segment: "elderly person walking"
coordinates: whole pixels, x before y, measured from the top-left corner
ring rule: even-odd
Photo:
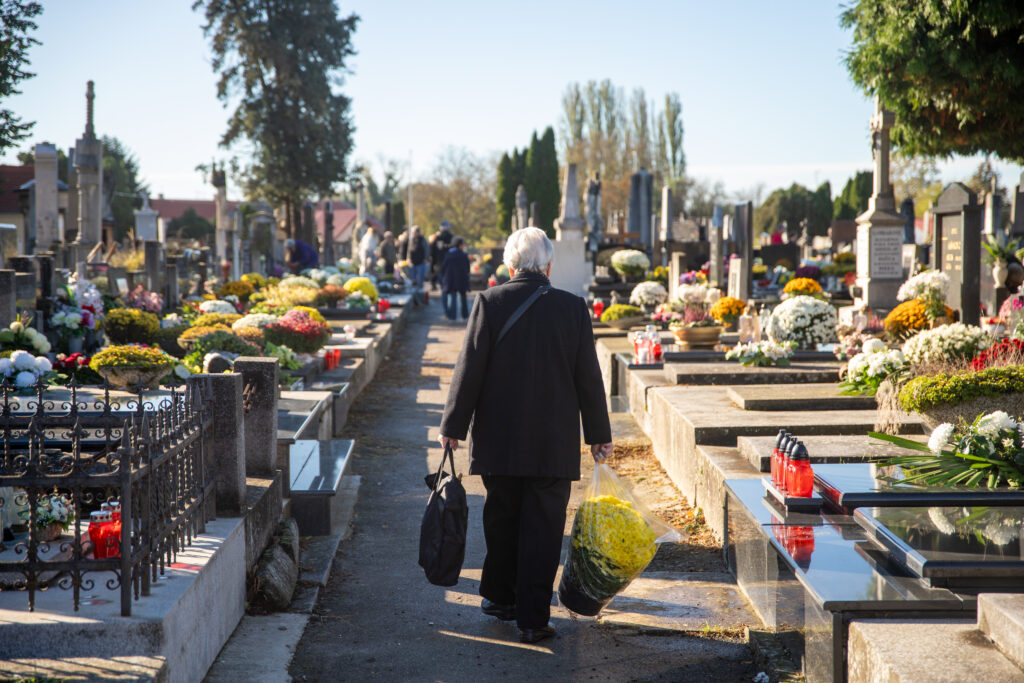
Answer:
[[[487,493],[483,513],[486,553],[480,586],[483,613],[519,624],[521,642],[533,643],[555,634],[549,620],[553,584],[559,561],[571,482],[580,478],[580,428],[595,460],[606,458],[612,451],[610,426],[588,309],[582,298],[555,288],[542,293],[509,327],[499,343],[495,342],[516,311],[541,288],[547,288],[554,248],[541,229],[527,228],[511,233],[503,255],[512,279],[477,295],[450,388],[439,432],[442,445],[457,448],[472,426],[469,473],[481,475]]]

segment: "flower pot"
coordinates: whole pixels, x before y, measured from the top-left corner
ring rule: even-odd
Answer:
[[[940,404],[920,412],[925,433],[929,434],[940,424],[945,423],[958,424],[961,418],[968,424],[972,423],[977,416],[1001,410],[1011,415],[1017,415],[1024,399],[1020,393],[1008,393],[995,396],[983,396],[958,404]]]
[[[36,538],[39,543],[50,542],[55,540],[63,534],[64,530],[60,523],[52,523],[44,527],[37,527],[36,532]]]
[[[680,346],[687,348],[712,348],[718,343],[723,329],[721,326],[713,326],[709,327],[678,327],[671,330],[673,335]]]
[[[100,366],[96,371],[110,384],[116,388],[133,388],[141,384],[144,388],[153,388],[159,380],[172,371],[167,368],[147,366]]]
[[[615,320],[609,320],[606,324],[617,329],[628,330],[632,327],[636,326],[643,325],[647,319],[645,316],[632,316],[630,317],[622,318]]]
[[[84,346],[84,337],[75,335],[67,338],[68,354],[82,353]]]
[[[951,323],[948,317],[943,315],[934,317],[930,322],[930,328],[935,329],[942,326]]]

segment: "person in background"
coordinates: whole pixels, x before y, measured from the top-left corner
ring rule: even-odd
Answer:
[[[413,282],[415,290],[422,290],[429,266],[429,247],[427,242],[421,233],[419,226],[413,226],[410,230],[407,247],[408,253],[408,259],[412,267]]]
[[[441,446],[456,449],[471,430],[469,475],[481,475],[487,493],[482,513],[486,550],[479,587],[484,614],[519,623],[520,642],[533,643],[554,635],[554,627],[548,623],[554,581],[559,562],[572,481],[581,478],[580,428],[596,462],[610,455],[613,448],[602,377],[598,362],[588,307],[583,298],[559,289],[546,290],[508,330],[505,340],[495,346],[495,338],[518,308],[541,287],[550,286],[549,276],[554,249],[541,229],[528,226],[509,235],[503,255],[512,279],[477,295],[453,375],[440,427]]]
[[[395,238],[391,231],[386,231],[380,244],[377,249],[376,257],[384,262],[384,276],[393,276],[397,258],[397,251]]]
[[[317,267],[319,264],[319,255],[316,249],[309,244],[299,239],[285,239],[285,248],[286,252],[285,257],[286,264],[291,273],[296,274],[304,270]]]
[[[441,265],[447,255],[453,241],[454,237],[451,231],[451,225],[446,219],[440,223],[440,230],[430,237],[431,269],[431,277],[432,289],[437,289],[441,275]]]
[[[374,272],[375,256],[378,242],[376,233],[372,225],[367,222],[365,231],[359,243],[359,271],[361,275]]]
[[[440,267],[440,277],[443,302],[446,318],[452,322],[456,322],[456,297],[459,301],[462,320],[468,319],[469,315],[467,300],[467,295],[470,285],[470,264],[468,255],[464,252],[464,239],[460,237],[455,237]]]

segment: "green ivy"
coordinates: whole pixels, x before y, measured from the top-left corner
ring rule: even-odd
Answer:
[[[1024,393],[1024,365],[991,368],[977,372],[971,371],[953,374],[944,373],[932,376],[921,376],[910,381],[900,390],[899,403],[904,410],[911,412],[919,412],[941,404],[957,405],[980,397],[992,397],[1012,393]]]

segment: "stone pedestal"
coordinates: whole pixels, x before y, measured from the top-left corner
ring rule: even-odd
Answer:
[[[82,138],[77,140],[74,152],[74,164],[77,175],[78,191],[78,235],[76,241],[88,248],[102,241],[102,219],[103,205],[102,180],[102,146],[95,134],[93,119],[93,82],[89,81],[87,87],[87,118],[85,131]]]
[[[216,507],[218,515],[233,516],[244,514],[246,503],[246,472],[243,400],[243,376],[235,373],[213,375],[199,374],[189,377],[189,382],[203,386],[212,396],[213,426],[213,444],[207,455],[209,466],[216,486]]]
[[[56,147],[48,143],[36,144],[34,151],[35,177],[34,189],[35,203],[34,217],[35,221],[35,253],[51,250],[54,244],[64,241],[59,220],[58,203],[58,157]]]
[[[566,171],[566,176],[562,194],[563,199],[559,218],[555,220],[556,239],[553,243],[554,254],[550,278],[553,286],[581,296],[585,294],[592,280],[592,270],[586,259],[584,236],[585,223],[580,214],[576,164],[569,164]]]
[[[277,449],[278,405],[277,396],[279,372],[279,362],[275,359],[255,357],[240,357],[235,361],[234,370],[242,376],[243,386],[248,396],[249,408],[244,419],[245,443],[248,444],[245,455],[245,471],[250,476],[271,476],[277,468]]]
[[[729,267],[727,295],[731,297],[746,301],[749,297],[750,289],[750,266],[742,257],[731,257],[729,263]]]

